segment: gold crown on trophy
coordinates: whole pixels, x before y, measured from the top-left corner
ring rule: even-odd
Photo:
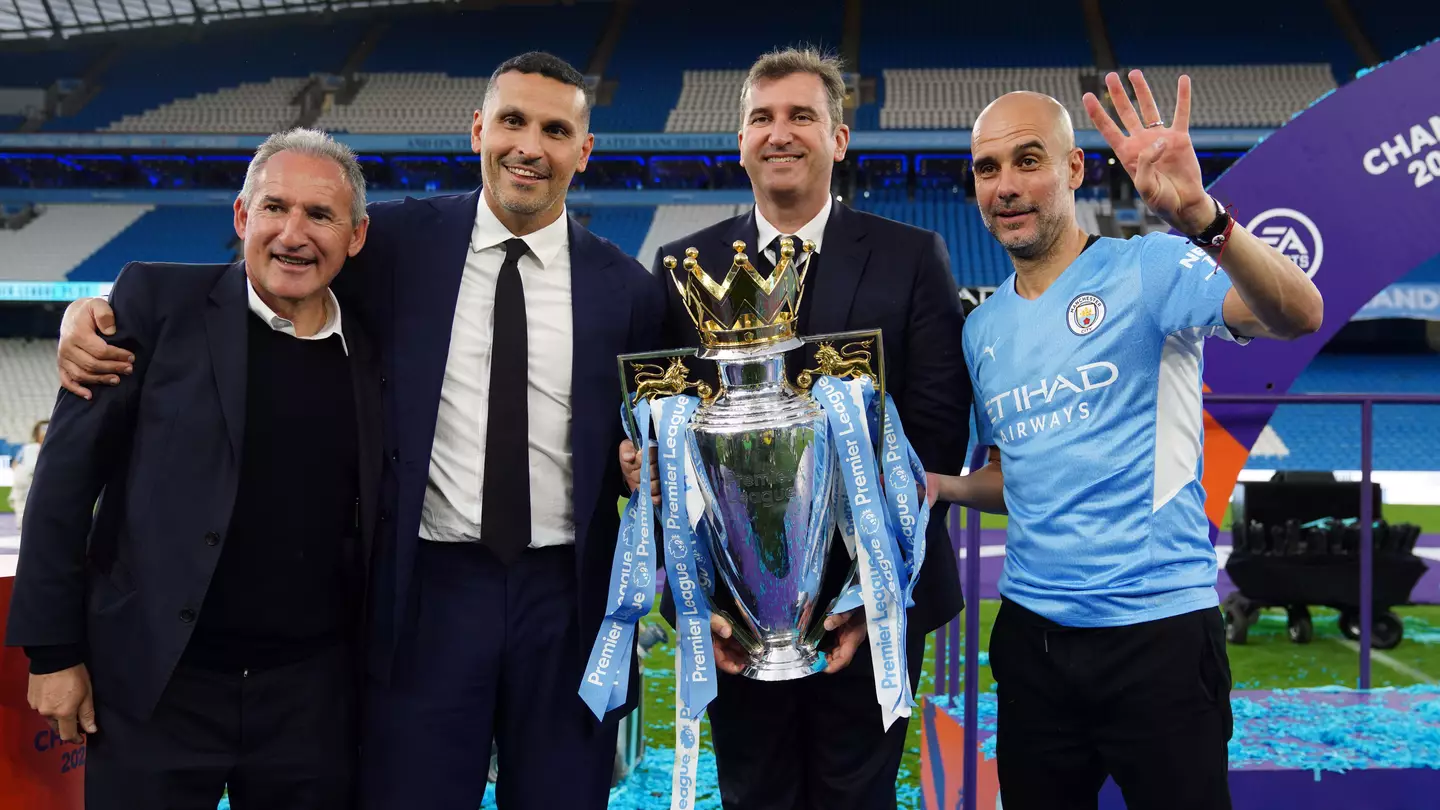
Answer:
[[[768,279],[755,269],[745,252],[746,244],[739,240],[732,244],[735,255],[723,281],[718,283],[700,266],[696,248],[687,248],[682,262],[668,255],[663,260],[700,335],[702,347],[706,349],[746,348],[778,343],[796,338],[796,323],[806,273],[816,247],[808,239],[801,245],[799,257],[792,238],[785,237],[780,240],[779,258]],[[677,267],[683,268],[683,274],[676,274]]]

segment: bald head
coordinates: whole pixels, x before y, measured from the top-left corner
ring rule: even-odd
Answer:
[[[1057,100],[1045,94],[1028,91],[1015,91],[1004,95],[991,102],[977,118],[972,129],[972,142],[1001,131],[1017,127],[1032,128],[1045,132],[1056,149],[1067,150],[1075,146],[1073,124],[1068,110]]]
[[[972,130],[972,167],[978,204],[987,228],[1017,261],[1048,255],[1062,235],[1077,228],[1073,194],[1084,179],[1084,154],[1076,149],[1072,122],[1068,111],[1052,97],[1034,92],[1011,92],[990,103],[978,117]]]

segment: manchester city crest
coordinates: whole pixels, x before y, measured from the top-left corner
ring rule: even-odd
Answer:
[[[1106,309],[1103,300],[1094,294],[1085,293],[1077,296],[1070,303],[1067,312],[1067,324],[1070,330],[1078,336],[1084,336],[1089,334],[1099,327],[1105,317]]]

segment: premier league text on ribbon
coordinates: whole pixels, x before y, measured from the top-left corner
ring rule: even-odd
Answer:
[[[668,417],[665,421],[665,434],[663,438],[662,461],[665,471],[664,482],[666,509],[665,527],[670,554],[676,561],[673,567],[676,574],[674,588],[678,595],[677,605],[680,617],[686,620],[686,634],[682,642],[688,648],[692,668],[688,673],[690,682],[706,683],[710,678],[708,663],[708,622],[701,623],[700,618],[703,597],[699,592],[699,585],[690,569],[692,536],[689,530],[688,518],[682,508],[684,431],[690,419],[691,408],[676,407],[667,403]]]

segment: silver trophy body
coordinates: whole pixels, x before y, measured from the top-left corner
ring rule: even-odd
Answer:
[[[769,347],[752,355],[718,361],[720,388],[717,398],[696,410],[689,427],[706,507],[710,556],[719,575],[735,599],[740,625],[735,636],[751,653],[742,675],[756,680],[779,681],[805,677],[824,668],[812,634],[835,522],[833,512],[834,464],[825,414],[809,395],[797,392],[787,382],[783,353]]]

